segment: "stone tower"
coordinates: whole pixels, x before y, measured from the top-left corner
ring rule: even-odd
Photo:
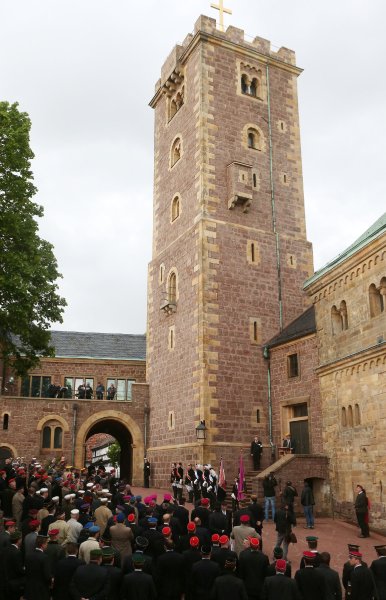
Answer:
[[[284,48],[273,52],[268,41],[259,38],[247,43],[242,30],[230,27],[224,33],[217,30],[215,19],[201,16],[195,26],[194,33],[173,49],[163,66],[150,105],[155,111],[155,147],[153,252],[148,274],[148,320],[147,375],[150,386],[150,411],[147,446],[154,468],[155,484],[166,484],[171,461],[208,461],[217,468],[222,455],[228,479],[236,475],[240,449],[249,447],[251,438],[258,432],[267,448],[264,454],[269,459],[267,372],[263,356],[263,344],[306,308],[301,284],[313,272],[311,244],[306,240],[297,95],[297,78],[301,71],[295,64],[294,52]],[[207,430],[205,441],[197,441],[195,427],[204,419]],[[251,468],[246,455],[246,468]]]

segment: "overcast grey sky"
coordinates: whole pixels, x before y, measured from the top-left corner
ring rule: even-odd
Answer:
[[[200,14],[215,16],[208,0],[147,0],[141,3],[119,0],[0,0],[0,100],[18,101],[22,110],[28,112],[32,121],[31,144],[36,157],[32,164],[39,193],[35,198],[46,210],[40,225],[41,235],[53,243],[63,279],[59,289],[69,302],[61,329],[71,330],[137,333],[145,332],[147,267],[151,254],[153,151],[153,112],[148,106],[163,62],[176,42],[183,40]],[[313,243],[315,268],[321,266],[351,243],[386,210],[386,82],[384,61],[386,57],[386,3],[382,0],[227,0],[225,4],[234,11],[225,21],[244,30],[247,35],[268,38],[274,46],[286,46],[296,51],[298,65],[305,69],[298,82],[308,239]]]

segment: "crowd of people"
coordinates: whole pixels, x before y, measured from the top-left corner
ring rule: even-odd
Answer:
[[[199,469],[194,464],[185,474],[181,463],[173,463],[171,471],[173,494],[140,496],[133,493],[128,483],[117,478],[114,470],[107,473],[103,466],[76,470],[62,460],[45,466],[33,459],[29,464],[9,459],[0,474],[0,497],[4,523],[0,536],[0,598],[6,600],[145,600],[287,600],[342,600],[340,577],[329,565],[329,552],[318,552],[316,536],[307,536],[308,545],[298,569],[289,562],[287,554],[296,521],[292,503],[296,489],[288,483],[282,505],[275,507],[275,475],[267,475],[265,491],[270,502],[268,515],[256,496],[247,501],[241,500],[234,512],[229,509],[225,497],[218,498],[217,474],[207,464],[206,486],[200,487],[200,495],[194,489]],[[343,566],[342,581],[346,596],[352,600],[386,600],[386,546],[376,547],[380,558],[367,567],[357,546],[349,545],[349,561]],[[263,547],[263,524],[270,516],[276,524],[277,541],[270,558]],[[191,511],[186,507],[185,496],[178,491],[191,485],[185,481],[192,482],[194,507]]]

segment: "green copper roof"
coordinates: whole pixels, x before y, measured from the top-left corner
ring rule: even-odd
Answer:
[[[369,228],[352,244],[345,250],[319,270],[315,272],[313,276],[306,280],[303,286],[304,290],[325,274],[374,240],[385,232],[386,228],[386,212]]]

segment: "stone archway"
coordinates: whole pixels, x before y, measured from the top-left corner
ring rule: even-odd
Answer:
[[[111,410],[96,413],[92,415],[82,423],[76,436],[75,449],[75,465],[79,467],[84,465],[84,453],[86,440],[92,435],[96,433],[111,433],[121,444],[124,448],[127,443],[127,456],[122,465],[134,485],[142,485],[143,481],[143,472],[144,442],[141,430],[135,421],[128,415],[119,411]]]
[[[9,458],[13,458],[17,456],[17,451],[15,447],[7,443],[4,443],[0,442],[0,467],[3,467],[5,463],[5,460]]]

